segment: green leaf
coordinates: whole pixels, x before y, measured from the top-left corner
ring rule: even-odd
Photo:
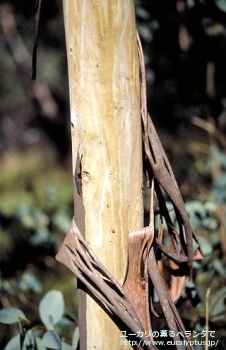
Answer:
[[[77,347],[79,340],[79,327],[77,326],[74,331],[73,334],[72,341],[72,345],[74,349],[77,349]]]
[[[186,210],[188,214],[192,227],[196,230],[199,226],[203,219],[205,218],[206,214],[204,207],[202,203],[198,201],[192,201],[187,203],[186,204]]]
[[[38,337],[35,337],[35,342],[37,346],[38,350],[40,350],[41,342],[42,344],[42,339]]]
[[[30,272],[26,271],[25,271],[21,277],[21,278],[18,284],[20,290],[24,292],[28,291],[30,290],[35,292],[36,293],[40,293],[42,290],[42,286],[40,282],[36,276]]]
[[[62,348],[61,341],[59,337],[55,331],[51,330],[48,330],[44,335],[42,339],[43,341],[43,343],[47,349],[61,350]]]
[[[212,322],[219,324],[224,323],[226,322],[226,287],[223,287],[220,289],[211,296],[209,308],[210,310],[210,318]]]
[[[5,350],[16,350],[20,349],[20,336],[18,333],[18,335],[12,338],[7,344],[4,349]]]
[[[16,308],[10,307],[6,308],[5,308],[0,311],[0,323],[9,324],[17,323],[18,321],[22,319],[26,320],[26,317],[22,311]]]
[[[216,4],[220,9],[221,10],[225,12],[226,12],[226,1],[224,0],[217,0],[216,3]]]
[[[53,215],[53,218],[52,218],[54,225],[63,232],[66,233],[68,232],[71,226],[71,220],[69,216],[64,212],[61,211]]]
[[[213,267],[214,271],[215,271],[220,275],[224,277],[225,275],[225,268],[223,262],[218,259],[214,259],[212,262],[211,266]]]
[[[53,239],[49,231],[46,227],[41,227],[37,229],[34,235],[33,234],[29,240],[32,245],[37,246],[43,245],[45,244],[52,243],[53,241]]]
[[[195,4],[194,0],[187,0],[187,4],[188,8],[192,8]]]
[[[70,345],[66,343],[62,342],[62,350],[72,350],[77,349],[75,348]]]
[[[204,256],[205,256],[212,253],[213,251],[213,249],[211,245],[208,240],[204,237],[203,236],[199,236],[200,245],[201,245]]]
[[[63,295],[61,292],[56,290],[52,290],[45,294],[45,295],[42,299],[39,305],[39,311],[40,317],[43,323],[51,330],[52,326],[59,322],[62,317],[64,313],[65,305]]]
[[[142,18],[144,20],[148,20],[150,19],[150,15],[149,12],[146,11],[143,7],[139,6],[137,6],[136,11],[136,13],[137,17]]]
[[[22,350],[33,349],[35,349],[35,345],[37,345],[39,350],[40,350],[39,346],[41,343],[41,339],[36,337],[34,338],[33,332],[34,331],[30,330],[26,333],[25,339],[22,346]],[[12,338],[7,344],[4,350],[16,350],[21,349],[20,344],[20,336],[18,333],[18,335]],[[44,348],[43,346],[43,350],[46,350],[45,346]]]
[[[26,332],[25,337],[23,343],[22,350],[26,350],[31,349],[31,350],[36,349],[39,344],[40,344],[41,340],[40,338],[34,337],[34,334],[32,329],[31,329]]]

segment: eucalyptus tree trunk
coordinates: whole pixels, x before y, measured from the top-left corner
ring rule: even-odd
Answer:
[[[142,177],[141,130],[140,119],[140,92],[134,4],[134,0],[98,0],[64,0],[63,4],[68,64],[72,136],[73,174],[75,181],[74,191],[75,205],[75,221],[96,254],[101,261],[117,280],[122,284],[126,272],[128,249],[128,232],[143,226]],[[109,317],[91,297],[84,292],[85,288],[79,282],[79,305],[80,349],[115,350],[129,348],[120,344],[120,331]]]

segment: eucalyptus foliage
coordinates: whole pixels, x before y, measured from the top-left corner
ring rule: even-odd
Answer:
[[[0,309],[0,323],[11,325],[16,323],[18,326],[19,334],[13,337],[6,345],[5,350],[45,350],[49,349],[60,350],[73,350],[77,348],[79,336],[78,327],[75,327],[71,346],[60,339],[55,326],[60,323],[64,316],[65,310],[65,304],[63,294],[59,291],[55,290],[51,290],[43,296],[39,304],[39,315],[42,323],[38,324],[33,323],[31,320],[27,319],[23,312],[19,309],[11,307]]]

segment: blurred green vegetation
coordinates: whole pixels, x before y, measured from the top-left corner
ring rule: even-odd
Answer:
[[[73,323],[61,329],[60,335],[70,343],[73,329],[77,322],[76,280],[68,270],[55,261],[54,257],[68,231],[73,213],[73,198],[70,153],[69,104],[66,54],[61,0],[43,0],[38,55],[37,78],[35,89],[31,82],[31,56],[34,32],[34,22],[33,17],[35,1],[25,0],[12,0],[0,4],[0,191],[0,292],[0,307],[14,306],[20,308],[32,321],[37,322],[38,308],[41,297],[50,290],[55,289],[63,292],[66,302],[66,316]],[[186,289],[178,305],[187,330],[203,331],[209,321],[209,329],[216,331],[215,339],[219,341],[217,349],[226,350],[226,275],[225,271],[226,257],[226,143],[225,139],[226,123],[226,12],[225,0],[170,0],[136,0],[137,23],[146,57],[149,108],[187,204],[187,210],[203,246],[204,260],[194,264],[194,282],[187,282]],[[0,348],[4,346],[9,339],[19,331],[12,325],[0,325]],[[15,19],[10,32],[6,32],[3,21],[7,18]],[[210,311],[208,320],[206,317],[206,295],[210,287],[210,295],[207,301]],[[18,47],[26,58],[18,62]]]
[[[69,204],[72,200],[72,177],[69,167],[67,170],[59,166],[54,159],[54,155],[46,152],[44,156],[39,150],[33,150],[32,152],[14,153],[7,153],[7,155],[1,159],[1,169],[3,169],[0,180],[0,189],[1,193],[0,206],[1,211],[8,215],[12,215],[23,211],[27,208],[34,207],[40,208],[47,213],[50,212],[50,213],[60,209],[64,211],[68,209]],[[56,167],[57,171],[53,172]]]

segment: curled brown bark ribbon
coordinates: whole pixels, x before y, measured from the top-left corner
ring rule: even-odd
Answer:
[[[144,135],[144,147],[146,162],[145,172],[148,180],[151,201],[149,226],[129,233],[128,267],[124,283],[122,287],[101,263],[81,234],[74,220],[70,230],[64,241],[63,245],[56,258],[73,272],[84,284],[92,295],[109,314],[115,322],[119,320],[142,341],[137,349],[157,349],[155,345],[150,343],[155,339],[146,337],[144,333],[152,330],[151,315],[160,316],[155,308],[154,297],[154,290],[157,294],[162,311],[168,324],[169,329],[175,333],[173,339],[177,342],[176,349],[182,350],[181,339],[178,333],[185,332],[183,324],[174,303],[183,291],[186,275],[192,276],[192,261],[202,258],[201,248],[195,233],[192,229],[186,212],[183,200],[170,165],[147,110],[145,72],[144,59],[140,40],[138,36],[138,50],[140,59],[141,77],[141,112]],[[161,220],[158,231],[154,229],[154,218],[153,201],[154,195],[158,203]],[[164,192],[167,194],[173,205],[177,227],[172,221],[164,197]],[[166,224],[170,243],[165,246],[163,230],[163,220]],[[164,258],[168,260],[171,277],[169,282],[165,275]],[[193,252],[193,242],[196,242],[197,248]],[[192,349],[188,341],[185,349]],[[175,227],[179,228],[178,233]]]
[[[119,284],[103,265],[95,255],[89,245],[85,240],[79,230],[74,220],[73,219],[71,228],[65,239],[62,247],[58,253],[56,259],[70,269],[85,285],[91,293],[91,295],[97,299],[102,307],[106,308],[113,317],[117,317],[126,327],[128,329],[135,334],[139,334],[138,339],[144,342],[148,342],[148,338],[142,335],[145,331],[132,304],[125,294],[122,288]],[[157,348],[153,345],[144,345],[144,349],[156,350]]]

